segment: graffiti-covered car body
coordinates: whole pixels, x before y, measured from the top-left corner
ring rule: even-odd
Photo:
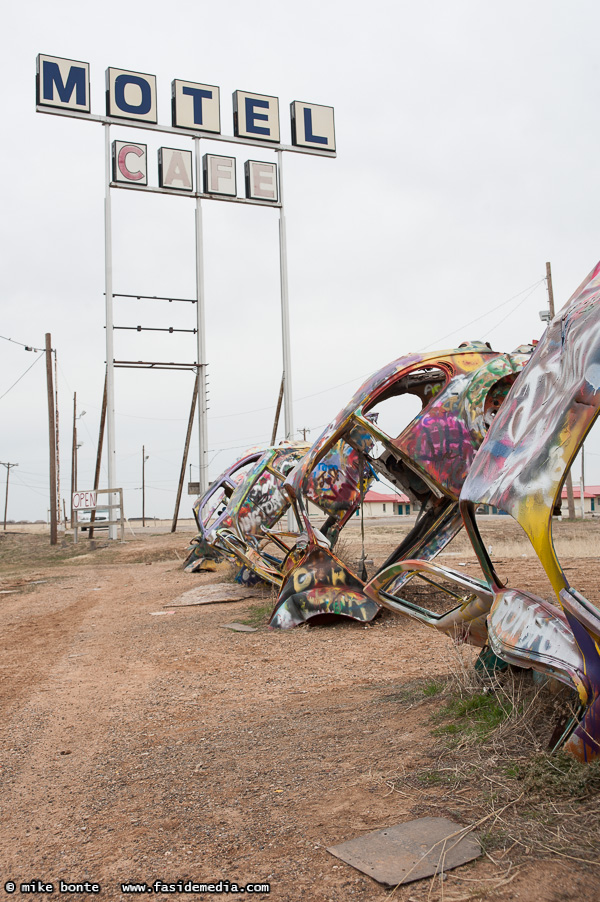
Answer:
[[[222,473],[194,503],[193,510],[199,533],[194,539],[184,567],[189,573],[200,569],[204,560],[218,561],[226,559],[248,566],[246,560],[239,556],[242,551],[246,555],[265,542],[264,529],[271,529],[289,508],[289,501],[281,491],[283,480],[308,451],[308,444],[285,442],[278,446],[265,449],[251,449]]]
[[[458,503],[459,494],[476,452],[507,392],[531,353],[529,345],[518,349],[512,354],[501,354],[479,341],[446,351],[414,354],[399,358],[369,379],[328,427],[286,481],[285,490],[289,494],[304,535],[286,562],[286,578],[270,622],[273,627],[288,628],[312,618],[338,614],[339,602],[349,591],[355,609],[362,602],[365,621],[372,618],[378,610],[378,599],[364,595],[365,573],[362,580],[352,573],[349,585],[341,574],[348,570],[327,546],[327,542],[312,529],[304,500],[307,481],[334,444],[342,440],[354,448],[369,469],[387,479],[422,509],[413,528],[384,564],[383,569],[408,556],[430,560],[446,546],[462,526]],[[376,419],[384,404],[403,395],[414,395],[422,408],[403,430],[385,430]],[[355,437],[367,434],[371,440],[371,449],[357,443]],[[404,578],[399,575],[397,589]]]
[[[194,505],[194,514],[199,530],[184,566],[190,572],[200,569],[205,560],[230,560],[241,564],[241,579],[257,578],[280,587],[283,562],[299,537],[299,533],[273,529],[290,507],[289,495],[282,492],[283,483],[288,475],[307,453],[309,444],[297,442],[282,442],[279,446],[249,452],[223,473]],[[338,442],[330,450],[315,473],[307,479],[306,500],[316,505],[325,516],[321,532],[333,546],[340,531],[360,504],[359,454],[344,442]],[[361,439],[366,448],[369,442],[367,435]]]
[[[552,518],[569,468],[600,411],[600,262],[550,323],[528,365],[508,395],[472,465],[460,496],[460,511],[482,570],[483,579],[468,579],[464,575],[416,560],[400,562],[395,573],[380,574],[365,590],[368,595],[396,611],[406,608],[393,590],[394,579],[422,574],[428,579],[442,577],[453,582],[465,596],[454,611],[454,636],[477,645],[488,644],[493,653],[504,662],[550,675],[576,690],[581,705],[557,742],[581,761],[600,756],[600,608],[571,586],[557,558],[552,539]],[[554,604],[529,592],[504,586],[479,534],[476,519],[477,505],[486,503],[514,517],[527,535],[549,579],[556,597]]]

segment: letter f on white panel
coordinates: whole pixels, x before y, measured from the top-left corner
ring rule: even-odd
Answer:
[[[236,158],[210,154],[203,155],[203,171],[204,193],[211,194],[235,197],[237,195],[236,172]]]

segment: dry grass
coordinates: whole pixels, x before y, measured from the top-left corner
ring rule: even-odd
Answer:
[[[422,800],[412,809],[415,816],[444,814],[478,830],[485,855],[498,869],[494,884],[487,884],[486,892],[510,881],[524,863],[556,856],[586,869],[596,869],[600,847],[600,760],[584,766],[561,752],[552,754],[548,748],[557,723],[564,723],[577,707],[572,694],[565,687],[535,682],[529,672],[511,669],[491,680],[481,679],[459,648],[453,671],[446,682],[422,683],[422,696],[436,696],[436,709],[431,718],[431,731],[436,740],[428,764],[388,780],[389,790],[406,794],[407,790],[420,790]],[[464,891],[468,887],[469,877],[458,874],[452,876]],[[471,891],[478,892],[482,887],[473,886]],[[451,897],[446,886],[446,899]]]

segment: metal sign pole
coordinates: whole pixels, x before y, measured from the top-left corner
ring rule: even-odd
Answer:
[[[286,226],[284,207],[283,180],[282,162],[283,156],[282,151],[278,150],[279,192],[280,205],[279,220],[280,270],[281,313],[282,321],[283,380],[284,384],[284,413],[285,435],[286,440],[292,440],[294,435],[290,341],[288,278],[287,259]]]
[[[202,212],[200,193],[201,193],[201,171],[200,138],[194,137],[195,155],[196,195],[195,217],[196,261],[197,330],[198,395],[199,465],[199,495],[204,494],[208,487],[208,473],[207,462],[208,442],[206,392],[206,351],[205,328],[205,301],[204,278]]]
[[[106,383],[107,399],[106,422],[108,465],[108,488],[112,489],[117,485],[116,472],[115,433],[114,372],[113,292],[112,267],[112,231],[110,186],[111,180],[111,158],[110,125],[106,124],[105,129],[105,283],[106,323]],[[109,536],[112,541],[117,539],[117,526],[112,524],[109,528]],[[110,493],[108,500],[109,505],[114,503],[114,496]]]
[[[282,151],[278,150],[279,198],[280,203],[279,218],[280,277],[282,337],[283,377],[285,440],[293,440],[294,436],[290,340],[289,307],[287,257],[286,226],[284,207],[283,180],[283,170],[282,166],[283,156]],[[294,511],[290,508],[287,514],[287,524],[289,532],[293,532],[297,527]]]

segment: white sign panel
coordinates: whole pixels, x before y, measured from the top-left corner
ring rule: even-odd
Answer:
[[[236,166],[236,158],[210,154],[203,155],[203,171],[204,193],[235,197],[237,193]]]
[[[108,68],[106,72],[106,108],[107,116],[144,121],[153,124],[157,124],[156,76],[152,75],[113,68]]]
[[[90,113],[90,90],[89,63],[81,62],[39,54],[37,58],[37,69],[36,92],[38,105],[56,107]]]
[[[325,149],[335,151],[334,111],[332,107],[295,101],[291,105],[292,144],[296,146]]]
[[[86,492],[77,492],[72,494],[72,510],[88,510],[95,509],[97,505],[97,491],[88,491]]]
[[[159,182],[160,187],[186,191],[193,191],[192,151],[161,147],[158,152]]]
[[[279,105],[277,97],[256,94],[240,91],[235,91],[233,97],[234,119],[234,136],[267,141],[279,142],[280,138],[279,121]]]
[[[245,164],[246,197],[250,199],[255,199],[278,202],[277,164],[272,163],[249,160]]]
[[[113,182],[147,185],[147,145],[114,140],[112,144]]]
[[[215,133],[220,133],[221,128],[220,117],[220,91],[218,87],[179,80],[172,80],[172,126],[180,128],[186,128]]]

